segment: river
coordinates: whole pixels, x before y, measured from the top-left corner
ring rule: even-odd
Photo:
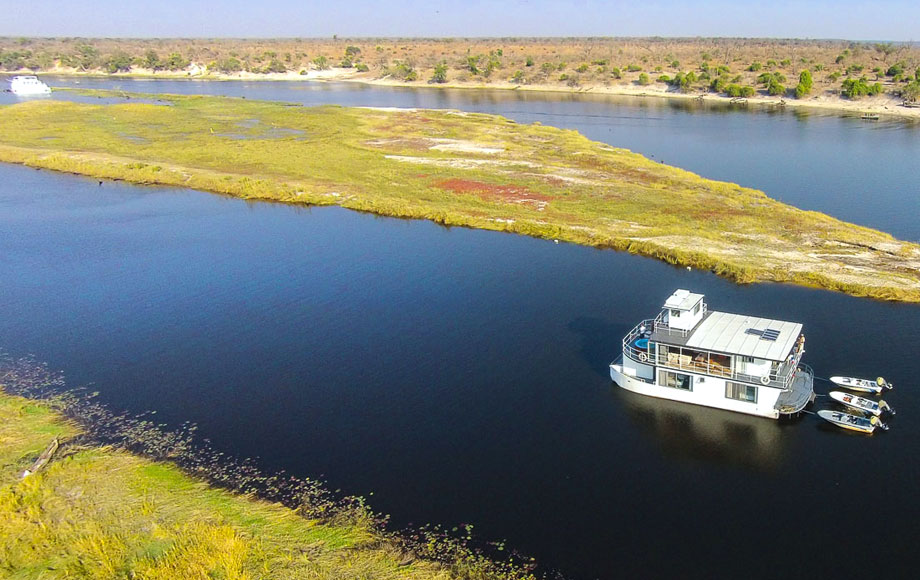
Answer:
[[[254,203],[182,189],[140,187],[0,165],[1,346],[14,354],[33,353],[118,408],[155,411],[165,423],[197,422],[215,446],[300,475],[326,478],[331,487],[363,495],[396,524],[474,524],[477,536],[501,540],[572,578],[657,577],[818,577],[851,573],[860,555],[868,555],[875,573],[898,576],[909,572],[916,536],[920,398],[913,358],[920,343],[920,308],[783,285],[738,286],[713,276],[638,257],[519,236],[380,217],[343,210]],[[920,151],[919,128],[902,122],[869,123],[831,115],[736,109],[662,101],[491,92],[385,89],[343,85],[81,80],[80,84],[149,92],[209,92],[307,103],[454,107],[578,129],[590,136],[713,177],[763,189],[775,198],[918,240],[918,176],[912,161]],[[806,360],[818,374],[884,375],[898,387],[885,398],[898,410],[889,432],[867,437],[840,431],[810,415],[788,424],[638,397],[614,388],[606,371],[625,332],[640,319],[656,314],[664,299],[678,286],[706,294],[710,308],[803,322],[808,340]]]

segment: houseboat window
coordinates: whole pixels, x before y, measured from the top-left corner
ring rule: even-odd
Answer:
[[[698,314],[701,308],[701,304],[699,301],[695,306],[693,310],[693,315],[694,315]]]
[[[670,311],[670,315],[676,318],[679,318],[680,316],[680,310],[673,309]]]
[[[757,394],[758,388],[755,386],[731,382],[726,382],[726,398],[755,403],[757,402]]]
[[[660,384],[670,387],[688,391],[692,391],[692,381],[691,376],[685,374],[666,371],[660,371]]]

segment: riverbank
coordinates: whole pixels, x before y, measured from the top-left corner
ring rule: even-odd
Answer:
[[[343,207],[398,217],[429,219],[439,223],[503,231],[633,252],[680,265],[706,269],[741,283],[761,281],[789,282],[889,300],[920,301],[920,247],[883,233],[784,205],[755,190],[707,179],[586,138],[577,133],[538,125],[521,125],[497,116],[449,111],[312,108],[228,98],[161,96],[162,105],[136,103],[97,105],[52,101],[24,103],[0,108],[0,160],[109,179],[194,188],[246,198]]]
[[[414,541],[384,531],[361,500],[336,504],[313,482],[263,474],[250,465],[196,446],[186,431],[169,433],[147,420],[114,415],[87,399],[47,388],[62,385],[57,377],[35,361],[1,359],[0,364],[0,569],[15,579],[62,578],[137,578],[173,580],[208,578],[239,580],[255,578],[398,578],[429,580],[476,577],[533,580],[533,575],[509,563],[496,563],[434,533]],[[23,474],[53,441],[61,443],[44,467],[23,478]],[[281,486],[298,493],[279,496]]]
[[[685,94],[661,83],[655,83],[645,86],[632,82],[587,83],[576,86],[567,86],[563,84],[518,84],[501,81],[485,83],[474,80],[463,82],[455,81],[433,84],[417,81],[411,82],[390,77],[378,78],[372,74],[359,72],[353,69],[306,70],[302,73],[291,71],[280,73],[253,73],[244,71],[230,74],[209,71],[205,68],[197,68],[192,71],[157,71],[141,69],[107,75],[90,72],[80,72],[73,69],[58,69],[38,74],[81,77],[229,81],[341,82],[390,87],[447,89],[517,91],[540,93],[585,94],[690,100],[697,100],[729,106],[779,107],[795,109],[830,111],[852,116],[861,116],[867,113],[920,121],[920,107],[905,107],[901,98],[888,94],[866,97],[859,100],[851,100],[826,91],[800,99],[758,93],[741,101],[716,93],[698,91]]]

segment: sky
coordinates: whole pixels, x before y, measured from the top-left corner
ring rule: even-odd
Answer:
[[[910,41],[920,40],[920,0],[798,0],[752,1],[704,0],[697,2],[670,0],[511,0],[501,1],[469,0],[393,0],[378,2],[367,0],[273,0],[266,2],[231,0],[0,0],[0,36],[164,37],[399,37],[615,36],[715,36]]]

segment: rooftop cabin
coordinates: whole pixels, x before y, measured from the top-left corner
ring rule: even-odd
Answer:
[[[683,289],[674,292],[665,303],[660,314],[653,320],[645,320],[624,339],[624,354],[641,362],[783,389],[789,386],[804,350],[804,338],[801,324],[750,316],[708,311],[703,294],[695,294]]]

